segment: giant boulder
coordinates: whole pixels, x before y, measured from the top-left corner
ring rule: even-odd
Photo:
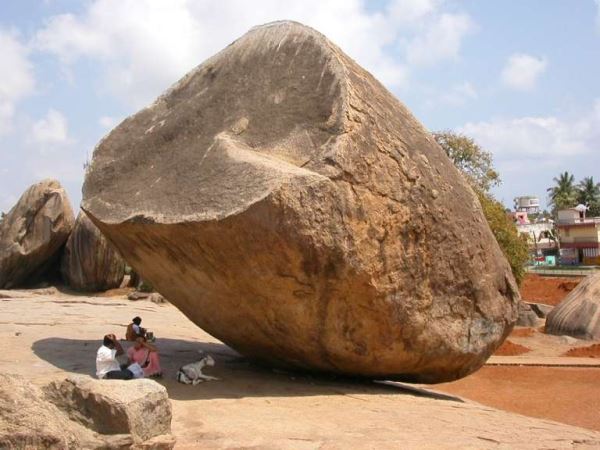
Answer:
[[[74,289],[86,291],[101,291],[119,287],[125,275],[125,263],[119,254],[98,229],[87,217],[82,211],[78,216],[73,230],[68,240],[63,253],[61,264],[61,272],[66,283]]]
[[[0,289],[7,289],[37,282],[49,271],[58,273],[60,251],[72,231],[74,223],[74,215],[65,191],[57,180],[44,180],[28,188],[22,195],[17,203],[8,213],[0,224]]]
[[[568,335],[579,339],[600,340],[600,273],[588,276],[580,282],[578,286],[567,295],[564,300],[550,311],[547,317],[545,328],[546,333],[556,335]]]
[[[462,377],[479,368],[510,331],[517,317],[518,291],[508,265],[489,228],[473,191],[424,127],[378,81],[318,32],[294,22],[278,22],[255,28],[181,79],[152,105],[125,120],[98,144],[85,180],[83,208],[134,269],[198,325],[245,355],[273,364],[360,376],[435,383]]]

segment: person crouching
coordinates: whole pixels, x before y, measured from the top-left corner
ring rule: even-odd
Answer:
[[[104,336],[103,341],[103,345],[98,349],[96,359],[96,374],[99,379],[114,379],[129,380],[133,378],[134,374],[126,368],[122,368],[115,357],[124,353],[122,346],[114,334],[109,334]]]

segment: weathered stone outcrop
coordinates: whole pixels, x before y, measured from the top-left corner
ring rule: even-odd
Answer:
[[[530,327],[536,325],[538,317],[529,304],[524,302],[520,302],[518,308],[518,313],[517,326],[525,326]]]
[[[57,180],[45,180],[28,188],[0,224],[0,289],[7,289],[25,285],[29,285],[40,281],[49,270],[58,273],[60,251],[72,230],[74,223],[74,215],[65,191]]]
[[[435,382],[460,378],[478,369],[509,333],[517,317],[518,291],[509,267],[486,222],[474,193],[435,141],[409,111],[376,80],[318,32],[296,23],[280,22],[257,27],[188,74],[148,108],[125,120],[98,145],[85,181],[83,209],[131,265],[146,280],[202,328],[244,354],[269,363],[369,377]]]
[[[545,328],[546,333],[557,335],[568,335],[579,339],[600,340],[600,272],[593,275],[589,275],[579,283],[577,287],[568,294],[563,301],[549,312],[547,316]]]
[[[111,244],[107,241],[99,230],[87,217],[82,211],[78,216],[72,233],[69,237],[62,256],[61,269],[64,281],[72,288],[85,291],[101,291],[119,287],[125,275],[125,262]]]
[[[165,388],[151,380],[119,381],[106,381],[94,380],[84,377],[73,377],[60,382],[54,382],[41,388],[19,377],[0,373],[0,448],[71,449],[146,449],[165,450],[173,448],[176,439],[170,434],[171,408]]]

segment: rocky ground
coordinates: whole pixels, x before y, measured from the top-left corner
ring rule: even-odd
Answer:
[[[50,290],[38,292],[0,291],[0,336],[4,349],[0,356],[0,372],[18,374],[40,384],[72,374],[93,375],[95,352],[104,333],[113,332],[122,337],[129,320],[136,315],[142,316],[144,325],[155,332],[166,377],[160,381],[167,389],[173,405],[173,432],[178,439],[177,448],[346,448],[358,445],[363,448],[421,448],[425,447],[466,448],[506,447],[535,448],[600,447],[600,427],[600,415],[595,407],[600,401],[600,368],[487,367],[459,382],[430,386],[414,386],[397,383],[377,383],[321,378],[278,372],[255,366],[215,339],[200,330],[171,305],[127,301],[120,291],[116,297],[77,296]],[[223,380],[194,386],[177,384],[173,378],[179,365],[196,360],[198,350],[208,351],[216,359],[216,366],[206,372]],[[535,335],[531,337],[514,337],[515,341],[532,348],[532,354],[543,354],[548,339],[561,339]],[[543,419],[520,416],[475,403],[470,400]],[[578,342],[565,347],[588,345]],[[589,428],[576,428],[565,424]]]

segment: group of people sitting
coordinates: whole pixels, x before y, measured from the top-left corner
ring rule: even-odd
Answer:
[[[121,364],[118,358],[124,359],[125,352],[118,338],[113,334],[108,334],[103,337],[103,345],[97,350],[96,365],[96,375],[101,379],[117,379],[128,380],[133,378],[154,377],[161,377],[162,373],[160,365],[158,352],[156,346],[148,342],[148,337],[151,337],[151,333],[141,327],[141,317],[135,317],[127,327],[126,336],[127,341],[133,342],[133,345],[128,348],[126,353],[127,361]]]

